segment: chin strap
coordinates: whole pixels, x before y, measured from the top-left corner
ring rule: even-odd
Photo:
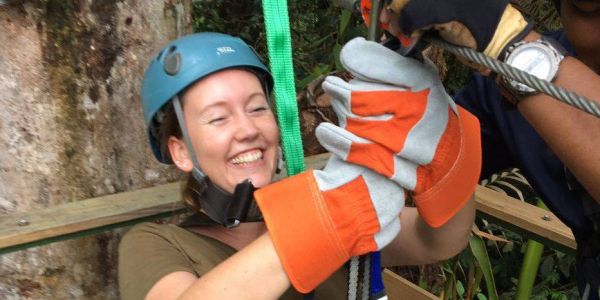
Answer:
[[[214,221],[229,228],[233,228],[244,222],[256,222],[262,220],[262,215],[253,197],[253,193],[255,188],[249,179],[237,185],[233,194],[227,193],[214,184],[206,177],[206,187],[199,199],[200,204],[204,213]]]
[[[249,179],[237,185],[233,194],[224,191],[207,179],[208,178],[204,178],[206,186],[202,193],[197,196],[202,209],[203,213],[196,213],[184,220],[179,226],[183,227],[212,225],[219,224],[229,228],[233,228],[245,222],[256,222],[264,220],[262,215],[253,197],[253,193],[255,188]]]

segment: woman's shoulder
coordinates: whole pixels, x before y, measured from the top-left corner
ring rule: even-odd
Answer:
[[[216,262],[224,259],[233,254],[235,250],[228,246],[218,241],[191,231],[173,224],[159,224],[146,222],[138,224],[131,228],[123,237],[119,246],[119,251],[121,254],[144,255],[150,255],[155,254],[161,256],[167,255],[169,253],[175,256],[184,256],[186,261],[196,262],[209,260]]]
[[[123,240],[132,239],[145,238],[149,238],[154,236],[158,237],[163,236],[184,235],[188,234],[185,229],[184,229],[172,224],[162,224],[147,222],[135,224],[123,237]]]
[[[155,246],[169,244],[176,248],[191,249],[218,249],[225,252],[229,252],[229,247],[211,238],[199,234],[173,224],[160,224],[148,222],[144,222],[133,226],[123,237],[121,241],[121,246],[133,245],[137,248],[140,248],[140,245]]]
[[[141,299],[159,279],[173,272],[181,271],[188,272],[197,276],[202,276],[235,252],[234,250],[217,241],[190,231],[173,224],[140,223],[131,228],[123,237],[119,245],[119,281],[120,291],[123,299]]]

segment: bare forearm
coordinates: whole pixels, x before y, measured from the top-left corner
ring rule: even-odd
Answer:
[[[277,299],[291,286],[284,271],[268,234],[266,233],[200,278],[193,279],[193,283],[176,299]],[[167,295],[172,295],[173,291],[166,289]],[[154,299],[166,299],[160,297]]]
[[[383,264],[388,266],[405,265],[415,265],[432,263],[447,259],[459,253],[466,245],[473,223],[475,215],[475,204],[472,197],[456,215],[451,218],[446,224],[438,228],[429,227],[419,216],[416,208],[410,207],[405,208],[401,214],[401,231],[397,238],[382,252]]]
[[[595,117],[544,94],[525,97],[518,105],[518,109],[546,142],[551,149],[565,164],[594,199],[600,203],[600,162],[600,118]],[[583,96],[600,104],[600,76],[576,59],[572,57],[567,57],[562,62],[556,79],[555,84]]]
[[[290,285],[270,238],[267,233],[216,267],[191,286],[182,299],[224,299],[275,299],[281,296]]]

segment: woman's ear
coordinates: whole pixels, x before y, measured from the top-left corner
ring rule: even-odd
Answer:
[[[168,148],[172,159],[177,168],[184,172],[188,173],[192,171],[193,167],[193,163],[189,155],[186,145],[184,141],[173,136],[170,136],[167,143]]]

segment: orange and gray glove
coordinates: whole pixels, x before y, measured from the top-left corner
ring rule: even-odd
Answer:
[[[384,177],[363,167],[345,162],[333,154],[322,171],[310,170],[264,187],[253,193],[256,201],[261,210],[272,241],[286,273],[292,284],[298,291],[306,293],[314,289],[352,257],[382,249],[394,239],[400,230],[399,214],[404,205],[405,194],[402,188]]]
[[[329,123],[322,123],[317,127],[316,134],[320,142],[326,149],[347,161],[364,166],[387,177],[412,193],[414,201],[421,216],[430,226],[439,227],[454,215],[471,197],[478,181],[481,165],[480,131],[478,119],[455,104],[445,91],[434,64],[427,60],[423,63],[400,55],[377,43],[357,38],[345,44],[340,55],[341,63],[355,78],[347,83],[339,77],[328,76],[323,83],[323,90],[332,96],[332,105],[339,118],[341,128]]]
[[[457,45],[471,48],[497,59],[507,46],[523,38],[531,29],[531,25],[518,10],[513,7],[507,0],[387,0],[385,9],[390,10],[399,15],[398,21],[400,29],[405,36],[412,38],[416,37],[426,30],[433,30],[438,31],[440,36],[449,42]]]

